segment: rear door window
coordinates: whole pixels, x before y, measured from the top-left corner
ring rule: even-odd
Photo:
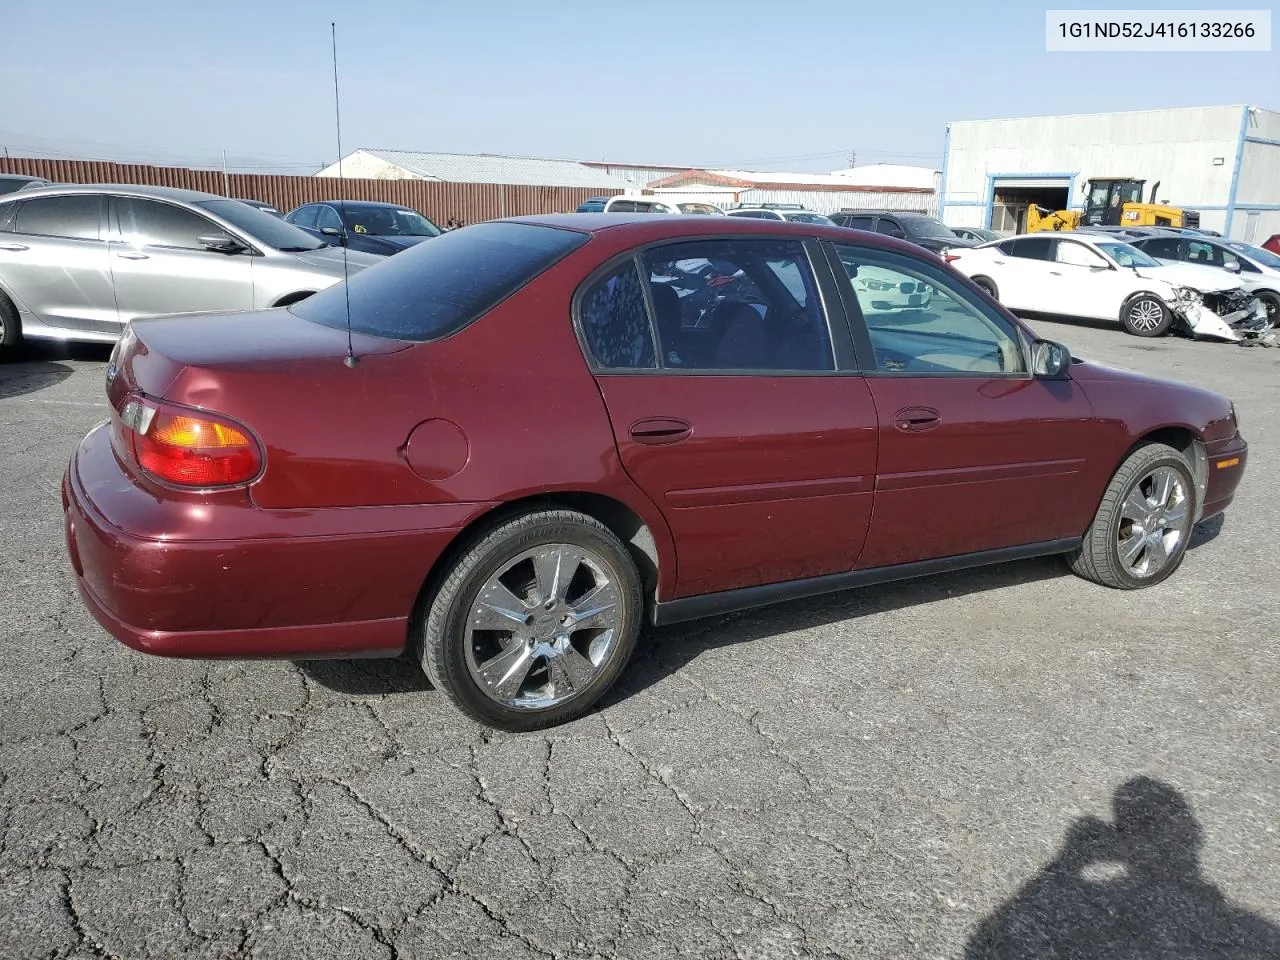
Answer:
[[[1151,257],[1167,259],[1187,259],[1180,255],[1180,247],[1184,242],[1177,238],[1155,238],[1134,244]]]
[[[101,195],[85,194],[75,194],[63,196],[43,197],[24,201],[18,209],[12,225],[12,232],[28,235],[64,238],[98,240],[101,235],[101,221],[102,199]]]
[[[453,333],[486,312],[559,260],[588,241],[587,233],[530,224],[493,222],[476,224],[449,232],[389,258],[375,269],[365,270],[288,308],[301,318],[332,327],[346,328],[348,296],[353,332],[411,341],[429,341]]]
[[[835,370],[830,331],[805,244],[794,240],[742,239],[679,242],[649,249],[643,259],[652,301],[662,367],[681,370],[818,372]]]
[[[1056,254],[1056,239],[1049,237],[1030,237],[1016,239],[1011,242],[1012,246],[1011,255],[1019,258],[1046,261],[1054,261]],[[1004,250],[1003,244],[1000,249]]]

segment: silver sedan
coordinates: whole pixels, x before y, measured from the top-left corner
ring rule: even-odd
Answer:
[[[65,185],[24,191],[0,198],[0,356],[22,337],[82,341],[114,341],[132,319],[175,314],[283,306],[303,299],[384,258],[330,246],[280,219],[241,202],[205,193],[155,187],[112,185]]]

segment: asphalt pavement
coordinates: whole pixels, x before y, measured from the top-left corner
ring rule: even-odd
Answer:
[[[105,348],[32,348],[0,373],[0,926],[0,958],[485,958],[814,958],[1280,957],[1280,555],[1280,350],[1127,336],[1112,326],[1033,322],[1083,355],[1223,391],[1235,400],[1251,450],[1245,483],[1224,522],[1202,526],[1180,573],[1149,591],[1113,592],[1073,578],[1059,560],[1031,561],[859,591],[653,632],[603,709],[544,735],[499,734],[462,718],[408,661],[196,662],[148,658],[113,642],[79,605],[64,550],[59,481],[74,443],[104,415]]]

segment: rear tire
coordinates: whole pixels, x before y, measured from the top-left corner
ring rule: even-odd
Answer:
[[[16,309],[5,295],[0,294],[0,359],[5,359],[21,339],[21,332],[20,323]]]
[[[973,283],[994,299],[999,300],[998,289],[994,281],[985,276],[977,276],[972,278]]]
[[[1079,548],[1067,558],[1075,574],[1102,585],[1118,589],[1138,589],[1158,584],[1174,573],[1183,561],[1197,511],[1195,483],[1188,463],[1177,450],[1166,445],[1153,443],[1136,449],[1119,467],[1107,488],[1096,515]]]
[[[1133,335],[1146,338],[1163,336],[1171,329],[1174,316],[1162,299],[1151,293],[1138,293],[1129,298],[1121,308],[1120,317],[1121,322],[1127,332]]]
[[[544,510],[520,516],[499,524],[466,548],[446,571],[422,618],[419,662],[430,681],[468,715],[483,723],[510,731],[530,731],[563,723],[587,712],[614,683],[632,655],[641,627],[644,605],[639,574],[627,548],[607,527],[587,515],[567,510]]]

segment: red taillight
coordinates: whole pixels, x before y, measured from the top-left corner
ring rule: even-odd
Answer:
[[[262,468],[262,453],[258,443],[247,429],[227,419],[198,410],[161,403],[135,395],[128,398],[121,412],[121,420],[131,439],[135,459],[141,468],[159,480],[176,485],[200,488],[244,485],[257,477]]]
[[[960,259],[960,255],[947,252],[943,252],[943,258],[946,263],[950,263],[959,259]]]

